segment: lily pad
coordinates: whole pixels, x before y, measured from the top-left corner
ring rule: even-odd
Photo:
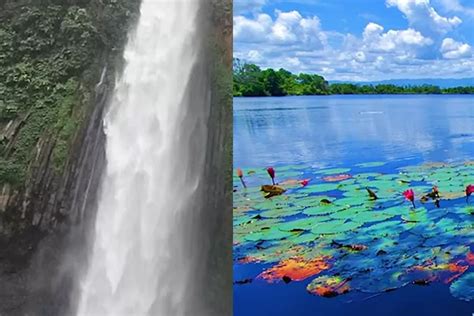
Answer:
[[[280,230],[276,228],[272,228],[267,230],[259,232],[249,234],[244,237],[247,241],[262,241],[277,240],[285,238],[294,235],[294,233],[290,232],[285,232]]]
[[[333,220],[328,222],[318,223],[311,229],[311,232],[316,235],[325,234],[335,234],[345,232],[356,229],[361,226],[363,226],[359,223],[350,221],[346,222],[343,220]]]
[[[352,169],[348,168],[334,168],[330,169],[326,169],[320,170],[314,173],[319,174],[329,175],[342,174],[347,173]]]
[[[292,258],[282,261],[277,265],[263,272],[259,277],[263,278],[269,282],[279,281],[285,278],[290,281],[300,281],[304,280],[309,277],[316,275],[330,267],[326,257],[321,257],[315,258],[311,260],[306,260],[302,258]]]
[[[312,193],[319,193],[333,191],[338,189],[338,184],[336,183],[324,183],[326,184],[321,184],[309,185],[299,190],[299,192]]]
[[[333,297],[342,294],[344,294],[350,291],[349,279],[344,278],[340,276],[322,276],[313,280],[307,287],[308,292],[312,293],[312,294],[324,297]]]
[[[311,216],[313,217],[306,217],[282,223],[276,225],[277,228],[283,231],[290,231],[307,230],[309,231],[316,223],[323,222],[329,220],[328,218],[322,217],[317,217]]]

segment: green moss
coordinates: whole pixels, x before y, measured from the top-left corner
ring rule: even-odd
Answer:
[[[71,141],[79,125],[81,118],[74,116],[74,106],[77,104],[76,95],[78,95],[78,85],[76,81],[70,80],[63,88],[64,90],[58,99],[57,104],[57,108],[55,122],[53,129],[56,136],[56,143],[52,153],[52,157],[55,170],[59,172],[63,169],[69,155],[69,150]]]
[[[40,4],[26,5],[6,13],[0,26],[0,67],[2,71],[0,78],[0,124],[4,125],[15,119],[23,121],[14,139],[2,139],[0,144],[1,160],[0,182],[21,185],[28,177],[30,168],[35,162],[38,142],[43,139],[55,142],[51,157],[55,173],[61,175],[70,154],[70,146],[85,116],[86,111],[91,101],[91,97],[105,62],[112,63],[111,69],[115,68],[125,42],[128,26],[132,20],[137,17],[139,1],[113,0],[92,0],[71,5],[63,1],[44,1]]]
[[[4,160],[5,159],[0,159],[0,184],[2,185],[7,183],[15,186],[18,185],[18,181],[22,176],[24,172],[24,170],[22,170],[20,165],[16,164],[12,161]]]

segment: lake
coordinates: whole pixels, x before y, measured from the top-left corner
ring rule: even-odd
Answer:
[[[474,182],[474,100],[472,96],[432,95],[377,96],[322,96],[267,98],[234,98],[234,167],[243,169],[245,190],[238,176],[234,177],[234,315],[429,315],[471,315],[474,311],[474,197],[467,203],[464,188]],[[271,166],[276,170],[275,180],[287,190],[283,195],[265,199],[260,191],[260,185],[272,183],[265,169]],[[411,188],[415,195],[415,208],[402,194]],[[440,198],[430,198],[434,185],[439,189]],[[377,199],[371,199],[366,188],[377,194]]]

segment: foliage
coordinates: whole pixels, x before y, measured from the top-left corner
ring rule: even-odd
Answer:
[[[410,86],[399,86],[391,84],[367,85],[360,85],[349,83],[336,83],[329,85],[324,77],[314,74],[307,74],[303,73],[296,75],[284,69],[280,69],[276,71],[270,68],[263,70],[258,66],[254,64],[245,63],[238,59],[234,59],[234,85],[233,90],[234,96],[274,96],[297,95],[326,95],[331,94],[335,95],[354,94],[474,94],[474,87],[468,87],[442,88],[432,85]]]
[[[311,74],[305,74],[295,75],[284,69],[280,69],[276,71],[272,69],[261,70],[257,65],[244,63],[239,60],[234,60],[234,96],[274,96],[297,95],[324,95],[329,93],[328,88],[328,84],[322,76]]]
[[[260,189],[261,184],[269,183],[270,179],[262,166],[240,169],[248,186],[243,187],[238,172],[233,177],[234,190],[233,233],[234,263],[249,280],[255,279],[270,282],[304,282],[308,292],[324,297],[331,297],[353,292],[351,299],[357,298],[356,293],[382,294],[412,284],[427,285],[433,282],[451,283],[451,292],[456,297],[467,301],[474,300],[474,276],[468,271],[474,263],[474,255],[470,248],[474,240],[472,218],[473,206],[465,202],[465,187],[474,181],[474,164],[469,161],[462,163],[427,163],[420,165],[408,165],[401,167],[397,164],[374,161],[343,168],[321,168],[302,164],[277,166],[276,171],[281,184],[286,190],[283,195],[266,199]],[[414,190],[415,206],[405,200],[403,192],[409,189]],[[424,199],[432,191],[434,186],[438,187],[440,203],[436,204],[436,198]],[[330,181],[321,175],[331,175],[335,178],[342,173],[351,177],[341,177],[339,181]],[[309,185],[300,185],[302,176],[308,176],[312,179]],[[377,198],[372,198],[366,188],[376,192]]]
[[[430,85],[412,86],[399,86],[391,84],[367,85],[360,85],[344,83],[334,84],[330,85],[331,94],[442,94],[443,90],[437,86]]]
[[[81,123],[90,100],[90,95],[102,70],[104,57],[109,55],[108,60],[114,61],[126,39],[128,22],[136,17],[139,1],[111,0],[96,1],[92,0],[72,3],[64,1],[46,1],[36,5],[24,5],[8,12],[2,12],[4,20],[0,26],[0,67],[2,71],[0,78],[0,129],[12,121],[22,121],[14,139],[7,139],[3,135],[0,149],[2,164],[0,175],[0,184],[7,183],[21,185],[26,179],[41,140],[50,140],[54,143],[52,151],[52,160],[55,171],[61,174],[70,153],[70,145]]]

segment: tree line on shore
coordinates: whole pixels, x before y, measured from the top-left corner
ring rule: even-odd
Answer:
[[[233,92],[234,96],[276,96],[299,95],[330,95],[353,94],[474,94],[474,86],[445,88],[433,85],[408,86],[401,86],[390,84],[366,85],[361,85],[350,83],[336,83],[330,84],[322,76],[315,74],[294,74],[282,68],[278,70],[271,69],[271,68],[263,70],[257,65],[243,62],[238,59],[234,59],[233,76]]]

